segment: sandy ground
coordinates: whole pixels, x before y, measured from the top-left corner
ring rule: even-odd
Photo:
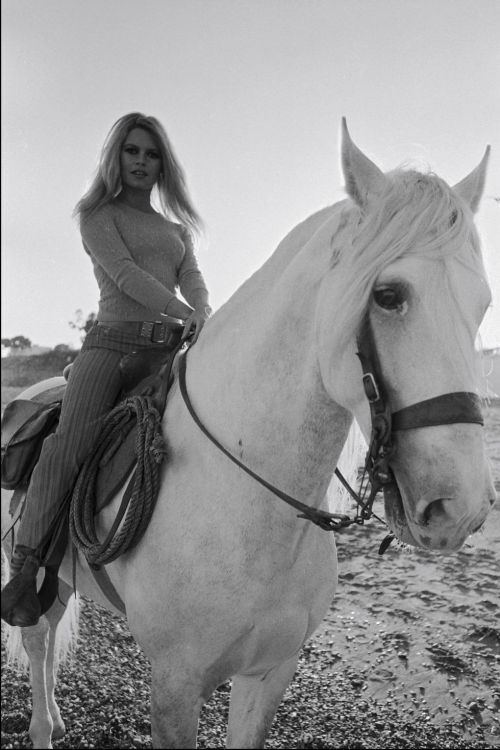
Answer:
[[[486,528],[456,555],[442,557],[426,551],[404,550],[393,544],[382,558],[377,552],[385,530],[375,523],[343,531],[338,537],[340,572],[339,592],[322,626],[304,648],[295,677],[278,712],[266,747],[343,748],[500,748],[500,622],[499,618],[500,502],[491,513]],[[151,747],[149,719],[149,666],[139,651],[123,622],[84,600],[81,638],[75,661],[61,669],[58,696],[69,733],[53,745],[57,748],[94,747]],[[29,690],[27,678],[4,667],[2,747],[28,748]],[[223,747],[229,690],[229,684],[223,685],[203,710],[199,736],[200,747]],[[500,488],[500,403],[487,413],[486,437],[498,492]]]
[[[335,651],[339,663],[349,663],[359,676],[360,697],[386,701],[391,699],[411,716],[426,714],[435,726],[443,726],[451,720],[468,725],[473,737],[475,724],[492,747],[500,747],[500,623],[499,616],[500,506],[496,505],[485,530],[454,556],[439,557],[426,551],[405,551],[392,546],[382,558],[376,554],[381,535],[374,528],[357,530],[353,536],[343,533],[339,543],[340,579],[338,594],[326,620],[316,635],[316,640],[322,644],[328,643]],[[497,458],[496,487],[500,491],[500,409],[495,416],[498,437],[495,441]]]

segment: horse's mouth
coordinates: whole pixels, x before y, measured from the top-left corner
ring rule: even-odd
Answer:
[[[421,547],[411,532],[409,526],[404,507],[403,499],[394,475],[392,475],[393,481],[383,486],[385,518],[391,530],[400,541],[412,546]]]
[[[489,510],[486,504],[473,520],[461,522],[456,528],[450,527],[452,521],[447,521],[444,514],[438,514],[432,525],[409,520],[410,516],[405,508],[403,497],[394,474],[391,470],[392,481],[383,486],[385,519],[391,531],[397,539],[406,544],[425,549],[434,549],[447,554],[458,550],[468,536],[478,532],[484,524]],[[443,494],[438,503],[443,505],[453,500],[453,496],[447,496]]]

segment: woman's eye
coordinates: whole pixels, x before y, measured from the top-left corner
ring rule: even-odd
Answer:
[[[160,158],[160,157],[159,153],[155,152],[149,152],[148,156],[151,158],[156,159]]]
[[[385,309],[390,310],[396,309],[401,306],[404,301],[400,290],[390,287],[386,287],[375,290],[373,294],[376,304]]]

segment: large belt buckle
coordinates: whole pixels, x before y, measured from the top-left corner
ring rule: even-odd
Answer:
[[[140,332],[140,336],[152,340],[152,339],[154,328],[155,323],[147,321],[146,321],[142,323],[142,324]]]
[[[153,329],[151,337],[151,341],[154,343],[165,343],[167,335],[167,328],[164,323],[160,321],[156,321],[153,325]]]

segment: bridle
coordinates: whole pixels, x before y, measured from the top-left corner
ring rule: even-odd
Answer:
[[[394,453],[393,432],[457,423],[471,423],[484,424],[480,399],[475,393],[461,391],[444,394],[418,402],[395,412],[391,412],[384,386],[380,364],[368,313],[364,319],[357,337],[358,356],[362,366],[364,391],[370,406],[371,422],[371,435],[363,473],[368,477],[370,485],[370,493],[366,502],[363,497],[358,505],[360,519],[366,520],[373,515],[373,504],[377,493],[386,485],[393,484],[397,487],[389,462]],[[362,479],[360,495],[364,485]]]
[[[335,468],[335,474],[357,504],[357,515],[353,518],[344,514],[335,514],[306,505],[280,490],[254,472],[221,444],[202,423],[194,409],[187,392],[186,381],[187,352],[181,356],[179,367],[179,383],[182,396],[188,410],[198,427],[214,445],[242,470],[280,499],[300,511],[299,517],[309,520],[324,530],[335,531],[355,523],[360,525],[373,516],[373,503],[378,492],[390,483],[397,486],[390,465],[390,458],[394,455],[393,432],[461,422],[484,425],[479,396],[470,392],[456,392],[440,395],[414,404],[392,413],[388,401],[368,313],[364,319],[357,337],[358,356],[362,365],[364,390],[369,403],[371,416],[371,436],[364,467],[359,494],[355,492],[339,470]],[[382,543],[379,553],[383,552],[394,538],[391,533]]]

